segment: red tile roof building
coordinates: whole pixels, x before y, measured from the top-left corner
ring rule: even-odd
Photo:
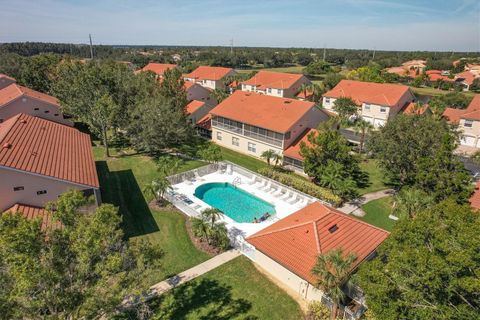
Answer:
[[[31,206],[17,203],[13,206],[5,211],[6,213],[17,214],[21,214],[27,219],[33,220],[37,218],[40,222],[41,228],[44,231],[51,228],[56,229],[62,228],[62,224],[58,220],[54,219],[53,215],[44,208],[40,207]]]
[[[0,184],[0,210],[4,210],[7,206],[11,206],[15,203],[22,203],[41,207],[47,201],[55,200],[58,195],[71,188],[87,191],[96,195],[99,203],[99,183],[92,151],[90,137],[74,128],[25,114],[20,114],[0,124],[0,169],[2,177]]]
[[[283,161],[284,165],[290,165],[303,170],[303,157],[300,153],[302,142],[307,146],[312,146],[308,139],[311,134],[315,135],[319,133],[317,130],[312,128],[308,128],[283,152],[283,157],[284,157]]]
[[[177,65],[173,64],[156,63],[150,62],[141,69],[141,71],[149,71],[154,72],[157,76],[162,77],[163,77],[164,72],[170,69],[173,69],[177,67]]]
[[[16,81],[15,79],[4,74],[1,74],[0,72],[0,90],[10,85],[11,84],[15,83]]]
[[[475,209],[480,209],[480,182],[477,182],[473,193],[469,200],[471,207]]]
[[[184,80],[190,81],[201,84],[203,86],[209,88],[213,90],[218,89],[226,89],[225,84],[221,81],[226,77],[235,74],[235,71],[231,68],[218,67],[204,66],[200,66],[190,73],[184,75]]]
[[[480,94],[476,94],[466,109],[445,108],[443,115],[448,121],[454,124],[457,124],[460,131],[460,144],[467,147],[465,151],[475,151],[475,149],[480,149]]]
[[[2,89],[0,89],[0,122],[8,119],[20,113],[24,113],[39,117],[66,125],[73,126],[73,124],[70,120],[66,119],[62,113],[59,101],[54,97],[13,83]]]
[[[352,270],[371,255],[389,235],[387,231],[380,229],[318,202],[313,203],[245,239],[259,251],[290,271],[311,283],[315,284],[316,280],[311,271],[316,262],[317,256],[336,249],[342,249],[345,255],[354,254],[357,258],[352,266]]]
[[[243,91],[253,92],[280,97],[289,98],[294,98],[299,91],[302,84],[310,84],[311,82],[304,75],[266,71],[260,71],[249,79],[241,83]]]

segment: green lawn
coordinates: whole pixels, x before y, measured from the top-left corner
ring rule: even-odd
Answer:
[[[445,94],[453,92],[454,91],[443,90],[427,87],[418,88],[416,87],[410,87],[413,92],[417,95],[437,96],[445,95]],[[468,96],[473,97],[474,93],[470,92],[463,92],[464,94]]]
[[[261,168],[267,167],[267,163],[263,161],[247,155],[228,149],[220,146],[222,153],[223,159],[229,161],[253,171],[257,172],[256,171]]]
[[[261,65],[257,66],[250,69],[242,69],[236,70],[237,72],[242,73],[249,73],[253,71],[259,71],[261,70],[279,72],[290,73],[301,74],[304,68],[304,66],[298,66],[300,65],[287,67],[269,68],[265,68]]]
[[[150,157],[135,154],[112,157],[107,160],[104,157],[103,149],[94,146],[94,151],[101,188],[103,202],[111,203],[118,207],[123,219],[122,227],[127,237],[132,240],[147,239],[152,243],[159,244],[165,252],[162,262],[161,270],[156,270],[149,275],[149,285],[191,267],[208,259],[208,255],[196,249],[190,240],[186,231],[184,216],[176,212],[154,211],[149,209],[147,202],[152,197],[145,197],[142,192],[145,185],[157,176],[155,163]],[[203,165],[201,161],[187,161],[180,170],[184,171]]]
[[[174,289],[169,293],[154,301],[151,306],[155,314],[154,318],[163,319],[273,319],[295,320],[303,318],[299,305],[286,293],[261,274],[246,257],[241,256],[184,285]]]
[[[360,169],[368,175],[368,183],[363,187],[358,189],[359,194],[362,195],[368,193],[386,189],[390,188],[385,184],[384,175],[379,165],[377,160],[373,159],[369,159],[366,161],[360,161]]]
[[[391,231],[395,223],[395,221],[389,218],[392,208],[392,197],[387,197],[371,201],[362,206],[362,208],[367,214],[363,217],[357,217],[366,222],[388,231]]]

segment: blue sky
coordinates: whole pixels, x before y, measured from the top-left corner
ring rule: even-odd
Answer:
[[[0,0],[0,42],[37,41],[87,43],[88,33],[92,33],[95,44],[125,44],[218,45],[228,45],[232,37],[236,46],[309,47],[359,48],[396,50],[469,51],[480,51],[480,1],[476,0],[313,0],[238,0],[234,1],[206,0],[82,0]]]

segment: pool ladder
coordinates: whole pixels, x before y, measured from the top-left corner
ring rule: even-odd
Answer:
[[[232,184],[233,186],[237,186],[241,184],[241,178],[237,176],[233,181]]]

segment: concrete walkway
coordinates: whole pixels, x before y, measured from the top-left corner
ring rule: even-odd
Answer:
[[[151,295],[160,295],[170,290],[175,287],[185,283],[214,269],[228,262],[241,255],[239,251],[235,249],[232,249],[216,256],[202,263],[197,265],[174,276],[156,284],[150,287]]]
[[[379,199],[393,195],[394,191],[393,189],[388,189],[366,194],[349,202],[345,203],[342,207],[338,208],[338,210],[347,214],[353,214],[359,216],[364,216],[365,212],[361,208],[361,206],[371,201]]]

